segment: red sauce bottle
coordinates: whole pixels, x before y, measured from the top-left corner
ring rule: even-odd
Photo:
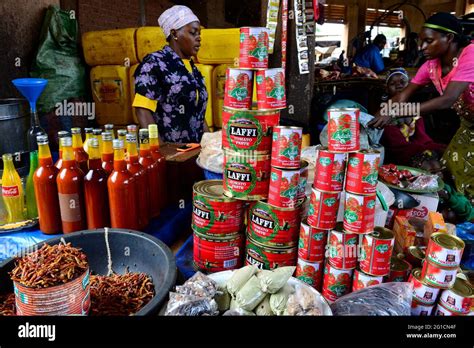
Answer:
[[[149,201],[150,217],[154,218],[159,216],[160,212],[160,205],[161,197],[159,196],[161,193],[159,187],[159,177],[158,166],[155,160],[153,160],[150,149],[149,138],[149,134],[148,129],[139,129],[140,143],[140,156],[139,161],[142,166],[146,168],[148,179]]]
[[[38,147],[39,166],[35,172],[33,178],[33,182],[39,219],[40,230],[46,234],[52,234],[61,233],[62,227],[58,195],[57,182],[56,182],[59,171],[53,164],[51,154],[48,143],[48,138],[45,134],[37,137]]]
[[[114,155],[114,169],[108,179],[109,204],[110,208],[111,227],[114,228],[138,229],[137,188],[135,176],[127,170],[127,164],[125,160],[125,157],[123,141],[117,139],[113,141]]]
[[[87,173],[88,169],[88,155],[86,151],[84,150],[83,146],[83,142],[81,134],[81,129],[77,127],[73,128],[71,128],[72,140],[72,145],[76,162],[84,174]]]
[[[140,230],[144,230],[149,222],[149,209],[148,205],[149,201],[148,184],[148,179],[146,170],[139,162],[137,147],[137,140],[135,135],[131,134],[126,134],[127,148],[127,170],[134,175],[137,182],[138,198],[137,205],[138,203],[138,224]]]
[[[66,234],[85,229],[86,225],[86,219],[84,203],[84,173],[77,167],[72,145],[72,140],[69,136],[61,139],[62,149],[62,157],[63,161],[62,168],[57,177],[57,183],[63,232]]]
[[[55,164],[55,167],[59,169],[57,170],[61,170],[62,166],[62,151],[61,138],[70,136],[68,135],[70,134],[66,131],[59,131],[58,133],[59,151],[59,157]]]
[[[158,128],[156,124],[152,124],[148,126],[150,141],[150,149],[152,157],[157,163],[158,169],[159,185],[160,209],[162,209],[166,206],[167,202],[166,179],[166,159],[160,151],[159,146]]]
[[[110,226],[108,195],[107,183],[108,175],[102,167],[102,163],[100,153],[98,140],[94,138],[90,138],[88,145],[89,155],[89,170],[84,179],[84,192],[86,208],[87,222],[87,229],[96,229]]]
[[[113,137],[111,133],[107,132],[103,132],[101,135],[102,141],[102,167],[106,172],[106,173],[110,175],[114,169],[114,154],[113,145],[112,140],[113,142]]]

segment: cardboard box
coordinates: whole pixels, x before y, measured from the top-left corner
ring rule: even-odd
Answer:
[[[420,194],[408,193],[420,203],[416,208],[408,209],[397,209],[396,203],[390,207],[388,214],[386,223],[385,227],[392,229],[394,224],[395,218],[397,216],[403,216],[409,219],[412,218],[418,218],[427,221],[429,211],[436,212],[438,205],[439,201],[439,197],[437,193],[432,193]]]
[[[402,253],[409,247],[415,244],[416,231],[414,227],[410,223],[406,217],[402,216],[396,216],[394,223],[393,230],[395,237],[395,249],[398,253]]]
[[[447,228],[443,217],[441,213],[431,211],[428,215],[428,219],[425,225],[424,230],[424,235],[425,243],[428,244],[428,242],[432,234],[435,233],[440,232],[447,233]]]

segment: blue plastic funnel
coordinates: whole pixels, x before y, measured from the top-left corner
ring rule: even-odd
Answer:
[[[36,112],[36,102],[46,86],[49,80],[38,78],[20,78],[12,80],[12,82],[15,86],[21,93],[29,102],[32,114]]]

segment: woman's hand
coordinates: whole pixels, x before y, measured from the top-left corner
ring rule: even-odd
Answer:
[[[366,125],[369,127],[373,128],[382,129],[386,126],[390,124],[392,120],[391,116],[383,116],[379,113],[377,113],[377,115]]]

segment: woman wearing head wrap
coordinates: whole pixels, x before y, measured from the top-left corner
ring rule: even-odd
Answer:
[[[435,143],[428,135],[425,130],[424,122],[421,116],[412,117],[402,118],[393,121],[392,124],[385,127],[381,142],[385,146],[386,154],[386,162],[394,163],[400,165],[412,165],[412,158],[428,149],[441,155],[447,146]],[[403,91],[409,85],[409,77],[405,69],[401,68],[395,68],[389,70],[388,76],[386,81],[387,97],[392,98]],[[422,163],[421,167],[431,166],[431,163]]]
[[[444,154],[442,164],[446,166],[452,177],[457,191],[464,194],[474,202],[474,71],[474,45],[470,43],[470,39],[464,36],[461,24],[457,18],[447,13],[438,13],[428,18],[420,35],[422,44],[421,49],[427,61],[419,70],[416,76],[407,88],[393,98],[391,102],[407,102],[412,95],[423,86],[432,82],[441,96],[420,104],[420,111],[421,115],[444,109],[453,108],[461,118],[461,125]],[[407,116],[405,115],[379,115],[369,124],[373,127],[382,128],[389,124],[393,118]]]
[[[150,124],[157,123],[161,140],[176,143],[199,143],[204,132],[207,127],[204,120],[208,96],[203,77],[194,64],[191,57],[196,55],[200,47],[200,21],[187,6],[173,6],[162,14],[158,19],[158,23],[164,32],[169,44],[161,50],[147,55],[137,69],[135,73],[135,89],[136,93],[133,105],[136,109],[138,119],[141,127],[146,127]]]

